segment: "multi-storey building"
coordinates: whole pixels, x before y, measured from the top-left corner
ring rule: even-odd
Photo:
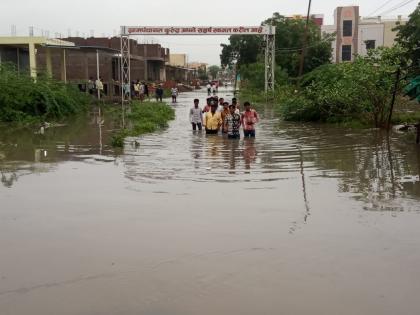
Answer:
[[[407,19],[400,16],[396,18],[368,17],[364,18],[359,16],[359,6],[348,6],[346,7],[337,7],[334,12],[334,25],[325,25],[320,28],[326,34],[335,34],[335,38],[332,44],[332,61],[335,63],[354,60],[354,55],[366,55],[368,50],[382,46],[386,47],[390,47],[394,45],[396,34],[394,28],[400,23],[406,23]]]

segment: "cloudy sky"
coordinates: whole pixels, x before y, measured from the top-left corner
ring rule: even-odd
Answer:
[[[111,36],[118,33],[120,25],[161,26],[212,26],[259,25],[261,21],[271,16],[274,11],[284,15],[306,14],[308,0],[264,0],[254,1],[234,0],[210,0],[206,1],[176,0],[136,0],[115,1],[105,0],[0,0],[0,36],[9,36],[11,32],[11,26],[15,24],[18,35],[28,35],[29,26],[33,26],[36,36],[48,30],[51,37],[58,33],[65,37],[70,33],[74,36],[78,34],[88,36],[93,32],[95,36]],[[219,64],[220,43],[227,42],[227,36],[171,36],[149,37],[138,37],[139,41],[159,43],[166,47],[170,48],[172,53],[187,53],[189,61],[199,61],[211,64]],[[346,0],[313,0],[311,14],[324,14],[326,24],[333,24],[333,12],[336,6],[359,5],[361,16],[377,15],[388,16],[407,15],[415,9],[418,1],[402,0],[372,0],[368,1]]]

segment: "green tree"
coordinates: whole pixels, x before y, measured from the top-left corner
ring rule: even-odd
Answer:
[[[294,77],[298,75],[300,56],[303,44],[303,36],[306,22],[301,19],[292,19],[284,17],[278,13],[274,13],[272,18],[266,20],[261,24],[268,24],[275,25],[276,29],[276,39],[275,44],[277,65],[286,71],[289,76]],[[236,62],[239,69],[243,66],[257,62],[263,62],[263,57],[264,41],[262,36],[231,35],[229,39],[230,43],[220,45],[223,47],[221,57],[222,66],[229,66]],[[311,20],[308,26],[308,34],[307,49],[305,57],[304,74],[312,70],[323,64],[329,63],[331,58],[331,42],[333,38],[323,38],[319,27]]]
[[[305,29],[306,21],[302,19],[291,19],[281,15],[278,13],[274,13],[272,18],[267,19],[263,24],[271,24],[276,26],[276,63],[292,77],[298,76],[300,57],[304,41],[303,35]],[[324,64],[330,63],[331,55],[331,42],[334,38],[323,38],[320,28],[311,20],[309,20],[308,29],[307,49],[304,62],[304,73],[307,73]]]
[[[395,81],[395,74],[397,69],[401,64],[401,57],[406,51],[399,46],[389,48],[380,48],[369,51],[367,56],[357,56],[353,63],[330,64],[322,66],[304,76],[301,82],[302,89],[297,94],[293,92],[284,97],[282,111],[285,119],[292,120],[302,120],[336,122],[343,122],[356,120],[373,125],[377,127],[385,126],[388,117],[390,101]]]
[[[409,19],[406,24],[401,24],[397,26],[394,30],[398,31],[396,41],[403,47],[407,49],[407,55],[413,62],[417,67],[420,67],[420,6],[420,2],[414,11],[409,15]],[[415,69],[415,73],[420,73],[420,69],[419,68]]]
[[[208,80],[208,75],[205,69],[199,68],[198,71],[198,78],[201,80]]]
[[[221,69],[220,67],[216,65],[211,65],[213,66],[209,66],[208,71],[210,75],[213,78],[211,79],[216,79],[218,75],[218,74]]]
[[[261,36],[253,35],[233,35],[229,37],[230,44],[221,44],[222,48],[221,61],[222,67],[231,66],[235,63],[239,67],[245,64],[249,64],[257,62],[258,55],[262,50],[262,46],[263,40]]]

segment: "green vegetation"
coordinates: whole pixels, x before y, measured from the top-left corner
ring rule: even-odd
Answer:
[[[299,89],[291,91],[286,89],[280,97],[281,112],[285,120],[317,121],[326,122],[338,122],[359,121],[367,125],[378,127],[385,126],[389,115],[392,93],[396,79],[395,74],[401,63],[401,56],[405,51],[400,47],[396,46],[392,48],[381,48],[369,51],[368,56],[357,56],[353,63],[345,63],[324,65],[305,75],[301,80]]]
[[[301,19],[290,19],[275,12],[272,17],[262,22],[262,24],[270,24],[275,26],[276,30],[276,34],[282,34],[275,37],[276,61],[277,66],[290,77],[296,77],[299,70],[299,63],[301,51],[303,44],[303,37],[305,26],[305,21]],[[243,66],[258,63],[264,68],[264,58],[263,54],[265,42],[263,36],[233,35],[229,37],[230,44],[222,44],[221,63],[223,67],[231,67],[235,64],[242,76]],[[305,59],[304,74],[323,64],[330,62],[331,54],[331,42],[333,38],[329,37],[323,38],[319,28],[313,21],[310,21],[308,28],[308,36],[307,49]]]
[[[263,94],[264,82],[263,39],[236,35],[230,37],[230,44],[223,46],[221,61],[223,66],[231,67],[235,64],[242,78],[241,101],[249,100],[255,104],[269,102],[274,104],[276,112],[285,120],[336,123],[347,126],[388,127],[388,118],[394,111],[391,105],[393,92],[396,91],[395,114],[392,118],[391,123],[415,122],[420,115],[420,107],[404,111],[404,104],[409,102],[403,93],[403,87],[420,74],[420,50],[418,46],[420,38],[420,3],[417,8],[411,15],[407,24],[398,26],[397,44],[391,48],[381,48],[370,50],[366,56],[355,56],[353,62],[330,64],[332,38],[322,34],[318,27],[312,23],[309,23],[307,51],[305,58],[303,76],[298,77],[299,62],[303,45],[304,21],[297,19],[288,19],[276,13],[262,24],[275,24],[277,35],[275,44],[276,54],[276,67],[275,72],[276,84],[274,94]],[[419,95],[407,95],[414,98]]]
[[[77,88],[48,78],[43,76],[38,77],[36,82],[28,75],[18,72],[10,65],[1,64],[0,67],[0,121],[7,122],[23,123],[24,124],[45,121],[58,121],[75,114],[85,111],[88,107],[89,101],[89,97],[83,93],[80,93]]]
[[[122,129],[112,136],[111,143],[113,147],[122,147],[124,144],[124,138],[131,136],[137,136],[142,134],[154,132],[160,129],[166,128],[169,120],[173,120],[175,118],[175,114],[173,108],[166,104],[153,102],[133,102],[131,106],[131,112],[127,114],[126,118],[131,122],[131,128],[127,129]]]
[[[412,67],[410,68],[410,72],[415,76],[420,74],[420,35],[420,3],[418,3],[417,8],[409,15],[409,19],[407,23],[398,25],[394,30],[398,31],[396,40],[400,45],[406,49],[406,58],[411,60],[413,63]]]
[[[216,65],[213,65],[208,68],[208,72],[214,81],[218,76],[218,74],[221,69],[220,67]]]

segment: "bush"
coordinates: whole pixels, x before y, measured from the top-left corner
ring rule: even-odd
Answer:
[[[0,121],[9,122],[20,122],[53,120],[60,120],[66,117],[80,112],[86,110],[90,98],[75,87],[41,76],[37,78],[36,82],[28,75],[17,72],[12,65],[3,65],[0,65]]]
[[[399,46],[391,48],[381,48],[369,51],[367,56],[358,56],[353,63],[345,63],[324,65],[307,74],[302,78],[298,94],[285,93],[287,94],[280,96],[282,107],[281,111],[286,120],[304,120],[330,122],[351,122],[358,121],[379,127],[385,125],[390,110],[389,106],[395,79],[396,68],[404,62],[401,58],[402,52]]]
[[[132,102],[132,111],[126,116],[131,122],[133,126],[129,129],[125,129],[121,130],[112,136],[111,145],[115,147],[122,147],[124,143],[124,138],[130,136],[138,136],[142,134],[154,132],[155,131],[167,127],[169,120],[172,120],[176,117],[173,108],[164,103],[148,102]]]

